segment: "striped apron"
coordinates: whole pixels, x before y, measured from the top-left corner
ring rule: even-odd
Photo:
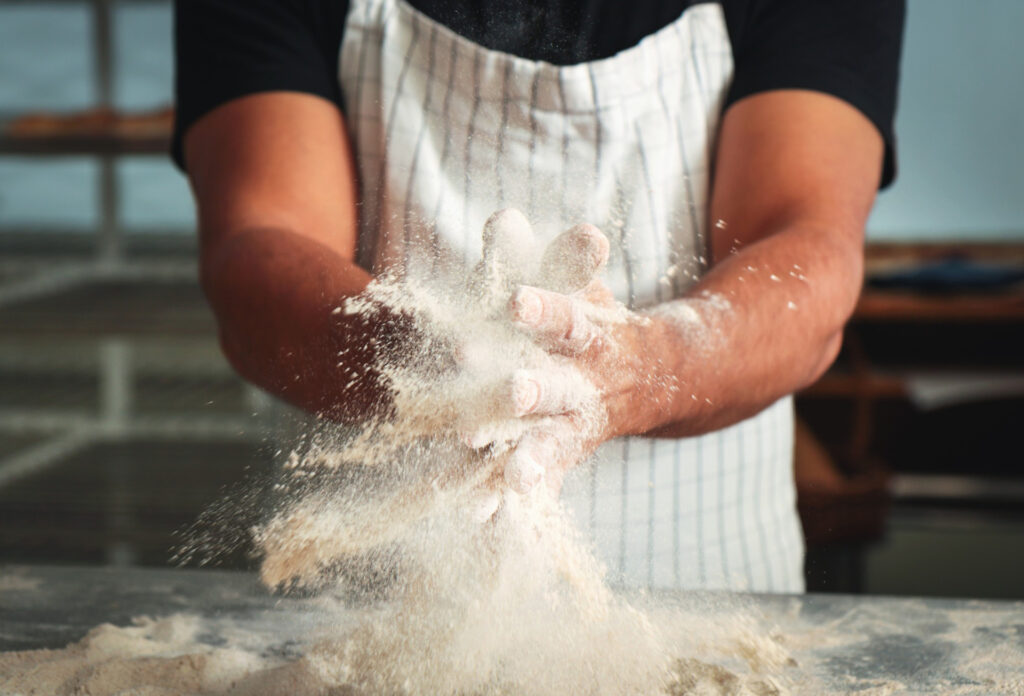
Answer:
[[[570,66],[557,66],[487,49],[464,38],[400,0],[352,0],[340,55],[340,78],[347,119],[357,159],[361,190],[359,262],[374,273],[433,273],[438,262],[468,269],[480,259],[482,225],[493,211],[511,205],[525,212],[542,242],[580,220],[595,224],[610,238],[612,251],[605,279],[618,299],[637,310],[681,296],[706,269],[710,156],[734,64],[722,10],[717,3],[695,4],[673,23],[611,58]],[[747,421],[705,436],[682,439],[621,438],[604,445],[590,464],[568,477],[562,497],[616,581],[632,587],[734,589],[768,592],[802,592],[802,537],[795,509],[792,402],[787,397]]]

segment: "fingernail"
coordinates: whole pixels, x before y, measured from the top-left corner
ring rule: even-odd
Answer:
[[[507,485],[519,494],[526,494],[540,482],[544,474],[544,468],[527,454],[518,450],[508,462],[504,471],[504,479]]]
[[[590,224],[582,223],[575,228],[577,234],[576,243],[578,248],[577,252],[586,256],[592,265],[596,268],[604,264],[607,260],[610,249],[610,244],[606,236],[596,227]]]
[[[518,417],[529,414],[535,410],[540,401],[541,395],[541,386],[539,382],[520,371],[513,376],[512,383],[512,397],[514,413]]]
[[[470,517],[477,523],[481,524],[491,519],[497,510],[500,503],[500,495],[495,491],[489,491],[479,496],[471,503],[470,510]]]
[[[485,427],[463,435],[463,440],[470,448],[478,450],[488,446],[496,442],[494,430],[490,428]]]
[[[540,296],[534,291],[528,288],[519,288],[512,297],[510,302],[512,315],[515,320],[526,325],[534,325],[538,323],[543,313],[543,302]]]

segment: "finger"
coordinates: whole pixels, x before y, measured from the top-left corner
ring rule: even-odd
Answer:
[[[504,479],[507,485],[519,494],[527,494],[543,481],[547,481],[551,484],[559,484],[566,469],[580,460],[583,452],[580,446],[581,429],[570,418],[553,418],[543,426],[529,432],[522,438],[506,463],[504,470]]]
[[[501,496],[499,492],[491,488],[487,488],[479,492],[474,496],[470,500],[467,507],[468,514],[473,521],[479,524],[485,523],[491,519],[497,511],[501,503]]]
[[[528,286],[521,286],[513,294],[509,302],[509,310],[515,324],[551,350],[568,355],[576,355],[585,351],[590,344],[600,333],[598,328],[586,315],[581,301],[562,294]]]
[[[610,288],[599,278],[595,278],[584,288],[576,293],[575,296],[597,307],[612,307],[616,306],[616,301]]]
[[[486,222],[483,231],[483,261],[484,271],[490,279],[498,279],[513,285],[523,282],[529,273],[529,262],[532,258],[535,239],[529,221],[518,209],[508,208],[494,212]]]
[[[584,288],[599,274],[608,261],[610,246],[606,237],[593,225],[579,224],[562,233],[547,246],[542,257],[540,271],[541,285],[547,289],[562,293],[571,293]]]
[[[472,431],[464,432],[461,436],[463,443],[470,448],[476,450],[482,449],[492,444],[495,440],[495,434],[492,428],[485,426]]]
[[[490,421],[481,425],[473,424],[466,428],[461,429],[463,443],[472,449],[479,450],[487,447],[491,447],[491,454],[498,454],[515,442],[521,435],[521,430],[514,421],[501,419],[496,421]]]
[[[544,479],[545,468],[536,458],[542,454],[532,440],[524,439],[511,455],[506,463],[503,474],[505,482],[511,489],[520,494],[525,495]]]
[[[588,389],[586,382],[581,378],[575,380],[573,372],[561,371],[519,370],[510,379],[510,386],[513,414],[517,417],[529,415],[557,415],[580,409],[592,396],[592,388]]]

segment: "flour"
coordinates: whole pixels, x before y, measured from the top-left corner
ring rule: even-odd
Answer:
[[[719,347],[722,335],[720,328],[732,313],[732,305],[727,299],[718,294],[704,291],[696,296],[673,300],[658,305],[646,312],[647,316],[656,317],[671,326],[683,336],[689,350],[704,356],[708,355]]]
[[[251,533],[262,559],[261,578],[271,588],[327,589],[340,596],[369,595],[379,600],[353,627],[317,639],[299,660],[280,664],[197,643],[196,625],[181,617],[119,629],[102,626],[58,657],[38,654],[39,664],[75,664],[70,672],[53,671],[52,693],[118,693],[119,689],[174,683],[180,693],[260,693],[270,684],[288,684],[288,692],[428,695],[619,696],[663,693],[782,694],[768,679],[751,682],[724,668],[676,659],[663,631],[645,614],[607,588],[602,569],[558,499],[552,467],[579,464],[606,417],[598,392],[573,361],[522,330],[518,320],[536,319],[558,306],[571,308],[562,342],[571,352],[608,337],[609,327],[630,317],[597,279],[609,255],[608,242],[593,226],[579,225],[553,240],[542,254],[527,221],[517,211],[500,211],[485,226],[483,259],[471,278],[410,267],[400,276],[382,276],[337,313],[397,317],[408,326],[407,340],[380,346],[380,361],[374,367],[391,395],[390,411],[354,429],[325,426],[289,456],[276,487],[281,502]],[[683,330],[709,332],[713,323],[708,311],[726,311],[715,297],[705,297],[671,310]],[[726,641],[756,673],[773,660],[747,644]],[[210,537],[187,553],[217,551]],[[5,689],[33,683],[31,673]]]
[[[570,694],[579,693],[665,693],[677,696],[698,694],[744,696],[784,693],[772,677],[718,664],[723,658],[707,645],[690,648],[701,656],[675,661],[668,669],[668,683],[649,692],[602,690],[600,683],[613,678],[612,667],[630,668],[643,660],[640,643],[632,653],[582,654],[580,650],[600,645],[559,645],[525,634],[529,627],[491,622],[474,614],[473,630],[460,641],[431,647],[417,630],[423,623],[398,617],[398,624],[389,627],[383,620],[397,618],[392,612],[376,607],[357,612],[328,600],[318,607],[326,619],[336,615],[339,629],[314,637],[299,657],[283,654],[271,637],[240,634],[222,620],[179,614],[155,620],[143,616],[124,628],[105,624],[94,628],[81,640],[61,650],[40,650],[0,654],[0,695],[24,694],[113,696],[117,694],[175,696],[194,695],[275,696],[364,695],[406,693],[449,693],[451,675],[457,675],[470,690],[462,693]],[[503,687],[483,684],[480,669],[489,670],[490,647],[496,640],[507,644],[508,638],[495,638],[495,630],[514,630],[523,642],[513,655],[521,668],[539,670],[525,673]],[[450,670],[447,677],[421,660],[419,669],[400,670],[366,650],[370,646],[394,642],[401,631],[410,627],[403,650],[424,652]],[[627,629],[638,624],[609,616],[608,631]],[[694,619],[683,615],[659,615],[664,627]],[[347,631],[345,613],[363,615],[357,631]],[[732,620],[727,614],[718,616],[719,633],[727,633]],[[567,635],[549,617],[544,626],[556,630],[556,638]],[[362,660],[373,660],[376,668],[363,671]],[[394,688],[395,679],[411,680],[403,688]],[[521,590],[505,585],[496,594]],[[417,664],[406,659],[405,667]],[[488,607],[471,607],[476,612]]]
[[[533,235],[521,214],[505,210],[488,220],[482,264],[471,279],[424,277],[413,269],[399,278],[381,278],[342,310],[347,313],[403,315],[414,329],[414,340],[386,351],[378,369],[392,394],[392,416],[371,422],[348,436],[325,436],[290,461],[289,474],[302,489],[254,533],[264,557],[260,575],[270,586],[377,586],[388,597],[381,609],[345,636],[316,645],[305,661],[326,684],[351,686],[367,693],[442,694],[646,694],[659,692],[670,681],[670,661],[658,633],[643,614],[612,594],[603,582],[603,570],[587,548],[546,480],[546,470],[557,457],[583,457],[583,442],[594,435],[605,419],[598,394],[570,359],[548,351],[515,326],[515,296],[523,282],[571,293],[585,293],[608,257],[608,243],[593,227],[579,226],[558,237],[537,260],[523,257]],[[608,307],[579,318],[595,332],[622,315]]]
[[[36,589],[39,584],[39,580],[27,577],[22,574],[11,573],[6,575],[0,576],[0,593],[8,592],[29,591]]]
[[[594,632],[593,643],[562,647],[542,634],[528,635],[529,628],[551,628],[560,639],[559,615],[534,616],[528,606],[522,626],[480,614],[523,593],[513,582],[498,584],[490,602],[460,610],[468,620],[453,623],[451,636],[463,635],[466,640],[435,644],[435,652],[419,641],[424,624],[396,614],[394,603],[354,604],[329,592],[315,598],[288,601],[270,609],[270,601],[201,616],[179,614],[157,619],[141,617],[127,626],[101,625],[64,649],[0,653],[0,695],[29,694],[149,695],[320,696],[426,693],[426,688],[377,689],[371,677],[356,689],[360,661],[378,659],[369,646],[396,645],[398,632],[412,627],[401,654],[438,654],[455,673],[483,663],[507,626],[524,637],[524,644],[510,652],[510,662],[538,670],[522,694],[603,693],[585,687],[606,676],[610,665],[596,668],[575,647],[618,665],[641,659],[637,654],[601,653],[603,637]],[[804,696],[831,696],[903,694],[910,696],[1022,696],[1024,692],[1024,603],[980,603],[833,597],[758,598],[690,593],[632,597],[633,605],[643,610],[644,621],[638,624],[630,613],[608,616],[607,628],[649,626],[671,656],[666,685],[650,694],[760,696],[789,693]],[[13,576],[25,579],[4,606],[46,606],[49,583],[15,569]],[[422,660],[402,660],[407,678],[439,678]],[[505,690],[488,684],[465,694],[520,693],[515,682]],[[223,575],[211,584],[227,588]]]
[[[196,617],[173,616],[158,620],[138,618],[133,626],[119,628],[106,623],[93,629],[80,641],[62,650],[45,650],[0,654],[0,694],[45,694],[55,696],[82,694],[101,696],[126,693],[152,695],[211,694],[226,693],[248,675],[267,667],[267,660],[238,649],[211,647],[196,641],[201,621]]]

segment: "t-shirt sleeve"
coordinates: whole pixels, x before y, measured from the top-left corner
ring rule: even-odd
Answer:
[[[727,106],[749,95],[775,89],[807,89],[823,92],[843,99],[862,112],[882,134],[885,144],[884,166],[880,187],[888,186],[895,176],[895,146],[894,121],[906,0],[751,0],[745,18],[732,27],[735,61],[734,80],[727,97]]]
[[[178,167],[185,168],[181,141],[189,127],[205,114],[228,101],[251,94],[269,91],[293,91],[313,94],[340,104],[340,89],[337,78],[337,64],[343,26],[348,4],[340,0],[176,0],[174,9],[175,73],[176,114],[172,139],[172,156]]]

